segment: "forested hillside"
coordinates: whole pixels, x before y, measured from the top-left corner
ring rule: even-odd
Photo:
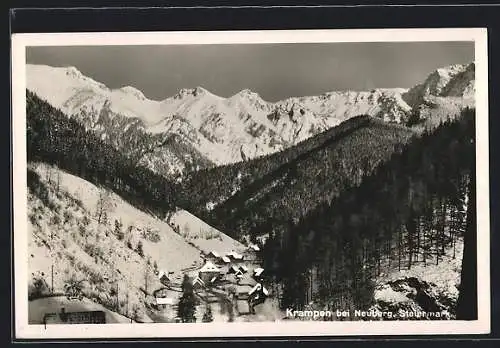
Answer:
[[[142,166],[136,164],[134,160],[127,157],[119,151],[96,136],[92,131],[88,131],[78,122],[69,118],[60,111],[27,90],[27,147],[28,161],[40,161],[56,165],[60,168],[85,179],[95,184],[107,187],[140,208],[145,209],[164,216],[168,211],[172,210],[174,185],[163,177]]]
[[[378,120],[367,116],[361,116],[350,119],[338,126],[318,135],[282,152],[254,160],[197,172],[182,184],[186,200],[179,202],[186,208],[236,238],[248,235],[252,238],[272,232],[280,233],[287,229],[288,223],[294,223],[306,215],[322,202],[329,201],[336,197],[345,189],[357,185],[363,176],[369,175],[377,165],[401,149],[403,144],[409,141],[414,134],[410,129]],[[210,211],[211,204],[216,206]]]
[[[475,165],[474,124],[474,110],[466,109],[458,120],[445,122],[431,133],[427,132],[404,147],[400,153],[394,153],[389,161],[378,166],[372,175],[364,175],[360,186],[342,191],[339,197],[322,204],[304,218],[281,234],[271,234],[264,249],[265,267],[283,287],[282,306],[300,308],[313,298],[324,306],[332,308],[368,308],[373,302],[373,278],[386,270],[408,269],[416,265],[439,264],[445,252],[450,249],[453,257],[457,243],[462,240],[465,228],[468,197],[475,196],[474,189],[468,189]],[[475,252],[475,245],[464,245],[468,251]],[[476,257],[468,255],[468,262],[474,263]],[[463,265],[468,270],[474,272],[474,267]]]

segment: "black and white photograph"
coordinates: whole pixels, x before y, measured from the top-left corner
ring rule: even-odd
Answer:
[[[16,313],[17,328],[28,337],[115,337],[289,335],[481,333],[489,330],[489,249],[487,63],[485,30],[473,29],[434,29],[158,33],[138,35],[124,33],[62,34],[21,34],[13,39],[13,98]]]

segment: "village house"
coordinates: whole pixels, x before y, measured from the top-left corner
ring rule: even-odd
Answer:
[[[260,250],[259,246],[255,244],[250,244],[249,247],[250,250],[255,252],[259,252]]]
[[[196,290],[205,288],[206,285],[204,281],[198,276],[196,276],[193,280],[192,282],[193,288],[194,289]]]
[[[154,304],[154,306],[155,304],[157,309],[164,308],[164,310],[167,306],[171,306],[175,305],[178,300],[178,293],[168,288],[162,288],[153,292],[153,295],[155,299]]]
[[[238,267],[234,265],[230,266],[227,272],[227,274],[234,274],[238,272],[240,270],[239,267]]]
[[[205,257],[209,260],[213,262],[218,262],[221,257],[221,256],[218,252],[214,251],[210,251],[210,253]]]
[[[198,276],[204,283],[209,282],[215,277],[220,275],[221,271],[217,266],[210,261],[208,261],[199,269],[198,274]]]
[[[223,264],[230,264],[231,262],[230,258],[226,256],[222,256],[220,260],[221,260]]]
[[[255,305],[263,303],[268,296],[269,296],[269,292],[262,284],[258,283],[248,292],[248,301],[251,305],[251,309]]]
[[[213,286],[220,282],[222,279],[222,274],[218,274],[220,275],[217,275],[210,279],[210,281],[208,283],[209,286]]]
[[[156,304],[157,308],[161,308],[161,307],[165,309],[167,305],[171,306],[174,305],[174,300],[173,298],[165,297],[156,297]]]
[[[259,267],[259,268],[254,269],[253,273],[254,279],[256,279],[258,281],[262,279],[264,271],[264,269]]]
[[[228,252],[226,256],[230,258],[230,259],[238,262],[239,261],[243,261],[243,255],[240,254],[234,251]]]
[[[92,311],[70,312],[66,312],[64,307],[60,309],[62,310],[58,313],[48,313],[44,315],[43,320],[43,324],[105,324],[106,322],[105,313],[102,311]]]
[[[158,278],[161,283],[166,286],[169,284],[170,284],[171,280],[167,272],[162,270],[160,270],[158,274]]]

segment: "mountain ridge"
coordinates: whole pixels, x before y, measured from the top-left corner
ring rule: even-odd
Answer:
[[[131,85],[113,89],[84,75],[75,67],[52,67],[45,65],[27,64],[27,88],[67,114],[78,119],[89,129],[93,130],[119,148],[125,144],[124,151],[135,151],[138,142],[133,139],[146,138],[144,148],[157,148],[141,159],[141,164],[164,175],[183,173],[187,169],[233,163],[280,151],[299,142],[337,125],[350,118],[362,114],[380,118],[387,122],[404,123],[417,111],[419,119],[431,119],[440,115],[442,109],[460,109],[463,100],[467,99],[470,105],[470,96],[473,91],[474,65],[470,63],[437,69],[425,81],[410,88],[382,88],[369,91],[334,91],[315,96],[291,97],[275,102],[268,102],[257,93],[249,89],[244,89],[227,98],[216,95],[201,86],[180,89],[177,94],[161,100],[149,100],[143,92]],[[164,140],[174,134],[178,135],[187,154],[163,146]],[[436,110],[429,111],[436,105]]]

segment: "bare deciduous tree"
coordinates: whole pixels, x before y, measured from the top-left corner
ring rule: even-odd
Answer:
[[[99,195],[96,208],[96,215],[99,224],[104,223],[106,223],[108,213],[112,211],[112,206],[111,195],[109,191],[102,187],[100,187],[99,191]]]

